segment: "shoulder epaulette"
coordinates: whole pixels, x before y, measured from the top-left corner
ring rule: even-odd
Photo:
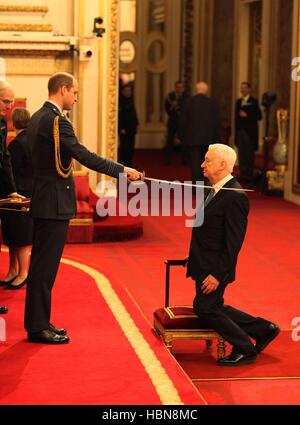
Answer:
[[[68,167],[64,168],[61,162],[60,151],[60,144],[59,123],[59,117],[62,116],[60,113],[54,118],[53,127],[53,135],[55,151],[55,164],[56,170],[59,175],[64,178],[68,178],[72,172],[73,165],[73,161],[72,158],[69,164]]]

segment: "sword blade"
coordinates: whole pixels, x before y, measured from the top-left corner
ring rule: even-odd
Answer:
[[[252,189],[238,188],[222,187],[205,185],[197,185],[195,184],[178,182],[159,179],[147,177],[144,176],[143,179],[144,180],[152,181],[161,183],[165,183],[174,185],[178,185],[183,186],[200,188],[209,189],[215,189],[233,191],[237,191],[254,192],[254,190]]]

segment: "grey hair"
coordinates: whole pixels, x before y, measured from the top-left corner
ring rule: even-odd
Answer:
[[[11,88],[11,86],[8,82],[1,80],[0,81],[0,92],[7,89],[7,88]]]
[[[237,157],[235,150],[227,145],[223,144],[211,144],[207,149],[215,151],[220,159],[224,160],[226,164],[226,168],[230,174],[232,172],[236,161]]]

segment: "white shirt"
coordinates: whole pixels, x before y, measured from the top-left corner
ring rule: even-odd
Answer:
[[[218,182],[212,185],[212,187],[213,187],[215,191],[215,195],[214,196],[217,194],[220,189],[219,188],[223,187],[227,182],[233,178],[234,177],[230,174],[228,174],[228,175]]]
[[[250,95],[245,96],[247,97],[242,97],[242,101],[241,104],[243,105],[247,104],[249,99]]]
[[[61,114],[63,114],[63,112],[61,108],[57,103],[53,101],[48,99],[47,102],[51,103],[58,109]]]

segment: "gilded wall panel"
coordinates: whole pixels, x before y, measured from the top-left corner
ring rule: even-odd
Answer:
[[[222,112],[222,119],[224,122],[224,126],[228,126],[231,121],[231,106],[234,99],[232,99],[232,81],[233,67],[234,19],[234,0],[219,0],[214,2],[213,35],[212,71],[211,79],[212,83],[211,92],[212,95],[218,103]]]
[[[55,59],[55,57],[46,58],[12,57],[5,57],[6,65],[6,71],[7,75],[50,75],[55,72],[60,71],[72,72],[72,59]]]
[[[118,100],[117,84],[118,78],[119,48],[118,14],[119,0],[111,0],[109,6],[109,17],[110,21],[109,26],[109,34],[106,35],[110,41],[107,54],[109,59],[108,62],[108,74],[107,102],[108,109],[106,126],[107,130],[107,136],[106,157],[109,159],[116,159],[117,155],[117,137]]]

